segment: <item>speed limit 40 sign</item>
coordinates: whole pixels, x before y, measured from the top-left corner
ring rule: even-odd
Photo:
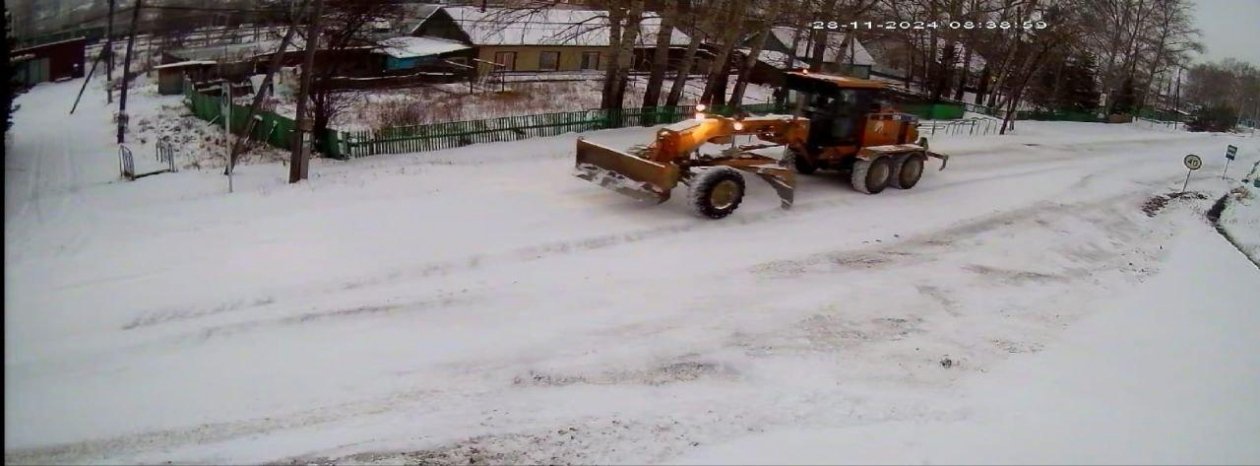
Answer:
[[[1183,184],[1182,193],[1186,190],[1192,172],[1199,169],[1202,167],[1202,159],[1197,155],[1193,154],[1189,154],[1184,157],[1183,162],[1188,169],[1186,180]]]
[[[1183,161],[1186,167],[1190,170],[1199,170],[1202,166],[1202,159],[1198,156],[1194,154],[1189,154],[1185,156]]]

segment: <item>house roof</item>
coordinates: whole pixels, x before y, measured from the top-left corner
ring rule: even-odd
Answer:
[[[881,81],[863,79],[834,75],[820,73],[806,72],[789,72],[788,74],[810,79],[820,80],[834,84],[842,88],[861,88],[884,89],[888,87],[886,83]]]
[[[405,28],[409,34],[415,34],[416,30],[436,12],[441,9],[441,5],[425,4],[406,4],[405,8],[407,15],[412,22],[410,27]]]
[[[758,57],[758,60],[779,69],[795,69],[809,66],[805,62],[791,58],[788,54],[778,51],[762,49]],[[752,49],[744,47],[737,50],[744,54],[750,54]]]
[[[609,27],[607,11],[599,10],[559,9],[518,10],[495,8],[488,8],[483,12],[479,7],[447,7],[443,9],[469,37],[473,45],[550,45],[573,46],[609,46]],[[655,46],[660,27],[660,18],[648,12],[644,17],[636,44],[640,46]],[[670,45],[686,45],[690,42],[687,35],[675,29],[670,37]]]
[[[849,51],[847,46],[842,48],[846,33],[835,31],[827,31],[828,43],[823,55],[823,62],[828,63],[847,62],[849,58]],[[797,28],[781,26],[772,28],[772,36],[787,48],[791,48]],[[855,40],[853,62],[857,65],[875,65],[873,58],[860,41]],[[803,30],[801,37],[796,49],[796,57],[801,58],[811,54],[810,45],[807,39],[808,30]]]
[[[81,36],[72,38],[22,47],[12,49],[10,53],[15,54],[23,53],[39,49],[76,42],[86,42],[87,38]]]
[[[213,65],[217,63],[216,61],[208,60],[191,60],[187,61],[184,61],[156,66],[152,69],[162,70],[163,69],[182,68],[196,66]]]
[[[222,60],[231,61],[251,59],[257,56],[273,54],[278,50],[283,39],[273,36],[258,41],[235,44],[223,44],[182,48],[168,51],[167,54],[186,61],[207,60]],[[290,43],[286,50],[290,52],[305,50],[305,41],[302,37],[295,34],[291,39]]]
[[[404,36],[381,40],[382,52],[394,58],[411,58],[423,56],[438,55],[456,51],[469,49],[470,47],[457,41],[433,37],[425,37]]]

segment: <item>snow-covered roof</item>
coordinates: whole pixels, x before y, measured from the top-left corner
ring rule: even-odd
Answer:
[[[444,9],[475,45],[544,45],[609,46],[609,28],[607,11],[595,10],[560,9],[516,10],[496,8],[488,8],[483,12],[479,7],[449,7]],[[644,16],[636,43],[641,46],[655,45],[660,26],[660,17],[649,13]],[[687,35],[675,29],[670,38],[670,45],[686,45],[690,42]]]
[[[828,31],[827,45],[823,55],[823,61],[827,63],[848,62],[850,52],[845,40],[845,33],[836,31]],[[781,26],[772,28],[773,37],[787,47],[791,48],[797,28]],[[857,65],[875,65],[873,58],[860,41],[855,39],[853,62]],[[801,37],[796,49],[797,58],[808,56],[812,53],[808,39],[809,30],[801,30]],[[842,49],[841,44],[846,44]]]
[[[187,60],[189,61],[184,61],[156,66],[153,68],[159,70],[164,69],[177,68],[190,66],[207,65],[213,65],[218,62],[211,60]]]
[[[426,4],[407,4],[404,6],[408,16],[412,21],[406,31],[410,34],[415,34],[417,29],[437,11],[442,8],[440,5]]]
[[[762,49],[757,60],[780,69],[790,69],[806,67],[809,65],[801,60],[792,59],[785,53],[777,51]],[[747,54],[751,53],[751,49],[747,47],[737,49],[742,53]]]
[[[241,60],[251,58],[260,55],[276,53],[283,39],[277,38],[266,38],[259,41],[233,44],[222,44],[193,47],[171,50],[169,54],[187,61],[208,60]],[[286,51],[300,51],[304,49],[306,41],[301,37],[294,34]]]
[[[382,52],[394,58],[409,58],[442,54],[467,49],[471,47],[456,41],[433,37],[424,37],[402,36],[381,40]]]
[[[986,61],[979,53],[973,53],[968,64],[968,69],[973,72],[979,72],[984,68]],[[966,56],[967,46],[960,42],[955,42],[956,51],[955,52],[955,60],[960,63]],[[942,38],[938,38],[935,57],[938,60],[942,59],[947,42]]]

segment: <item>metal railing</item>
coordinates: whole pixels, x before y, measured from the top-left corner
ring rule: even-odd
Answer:
[[[131,180],[135,178],[134,161],[132,151],[124,145],[119,145],[119,155],[121,176],[127,180]]]
[[[177,172],[175,160],[175,149],[173,144],[168,141],[159,141],[155,147],[155,157],[156,161],[166,163],[170,172]]]
[[[935,120],[921,122],[919,128],[920,135],[934,136],[939,135],[955,135],[976,136],[994,134],[1000,131],[1001,120],[990,118],[968,118],[959,120],[943,121]]]
[[[1164,121],[1141,117],[1134,117],[1131,124],[1137,127],[1171,131],[1175,131],[1180,128],[1184,128],[1184,123],[1176,121]]]

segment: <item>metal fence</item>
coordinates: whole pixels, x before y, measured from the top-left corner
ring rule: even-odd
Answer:
[[[155,157],[156,161],[167,164],[169,172],[178,172],[175,160],[175,149],[173,144],[168,141],[159,141],[155,147]]]
[[[1164,121],[1140,117],[1134,117],[1132,124],[1137,127],[1150,129],[1167,130],[1171,131],[1180,129],[1184,129],[1184,124],[1178,121]]]
[[[129,180],[134,179],[135,177],[134,161],[132,151],[127,147],[123,145],[119,145],[120,172],[122,177]]]
[[[920,124],[919,134],[928,136],[943,135],[966,135],[970,136],[994,134],[999,131],[1002,121],[994,118],[968,118],[959,120],[945,121],[925,121]]]
[[[176,155],[174,145],[168,141],[159,141],[155,147],[155,157],[156,161],[166,164],[168,168],[142,173],[137,173],[135,169],[134,156],[132,151],[129,147],[119,144],[118,149],[121,176],[128,181],[134,181],[135,179],[157,174],[177,171],[175,159]]]

